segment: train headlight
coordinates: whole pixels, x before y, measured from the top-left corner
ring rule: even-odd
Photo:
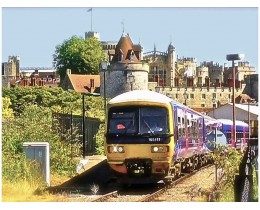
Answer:
[[[168,152],[169,151],[168,146],[152,146],[151,148],[151,152],[154,153],[159,153]]]
[[[124,153],[125,151],[124,150],[124,146],[108,146],[108,152],[111,153]]]

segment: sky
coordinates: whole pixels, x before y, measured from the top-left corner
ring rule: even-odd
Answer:
[[[226,60],[226,55],[241,53],[246,55],[244,61],[248,61],[258,72],[258,7],[160,7],[106,7],[101,4],[97,7],[78,6],[70,7],[71,6],[64,7],[60,6],[50,7],[9,7],[2,7],[2,62],[7,62],[10,55],[20,56],[20,67],[52,67],[52,56],[55,51],[55,47],[75,35],[79,37],[84,37],[86,32],[91,30],[91,12],[88,12],[89,8],[93,8],[92,13],[92,30],[100,33],[100,41],[118,41],[124,31],[129,34],[134,44],[141,43],[145,52],[152,51],[155,45],[157,51],[166,52],[171,41],[175,48],[177,57],[192,57],[197,59],[197,65],[205,61],[213,61],[224,65],[225,62],[231,67],[231,62]]]

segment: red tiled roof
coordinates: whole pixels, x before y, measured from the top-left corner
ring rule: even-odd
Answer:
[[[91,86],[90,81],[92,79],[94,79],[94,86],[93,91],[96,88],[100,87],[100,76],[98,75],[89,75],[71,74],[67,74],[69,81],[70,79],[71,84],[76,92],[84,93],[88,92],[94,92],[92,91],[91,91],[90,86]]]
[[[128,34],[123,34],[120,39],[116,47],[115,52],[115,56],[113,57],[113,61],[115,62],[119,61],[120,54],[120,50],[123,54],[123,58],[122,62],[125,63],[129,62],[131,61],[130,56],[131,58],[131,54],[133,51],[133,62],[139,62],[139,53],[141,49],[137,47],[139,45],[134,45],[131,39]]]

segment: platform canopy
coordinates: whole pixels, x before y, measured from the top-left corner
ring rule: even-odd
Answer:
[[[244,121],[248,121],[248,117],[250,113],[250,120],[253,121],[258,120],[259,113],[260,111],[259,106],[254,105],[242,104],[235,104],[236,120]],[[208,115],[212,117],[218,119],[227,119],[232,120],[233,118],[233,105],[231,102],[220,107],[214,109],[214,117],[213,116],[213,111],[209,112]],[[249,113],[248,111],[249,109]]]

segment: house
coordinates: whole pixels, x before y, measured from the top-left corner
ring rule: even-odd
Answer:
[[[89,75],[75,74],[71,74],[71,70],[69,68],[65,77],[60,86],[61,87],[65,90],[69,90],[70,89],[74,90],[79,93],[100,93],[100,76],[98,75]]]

